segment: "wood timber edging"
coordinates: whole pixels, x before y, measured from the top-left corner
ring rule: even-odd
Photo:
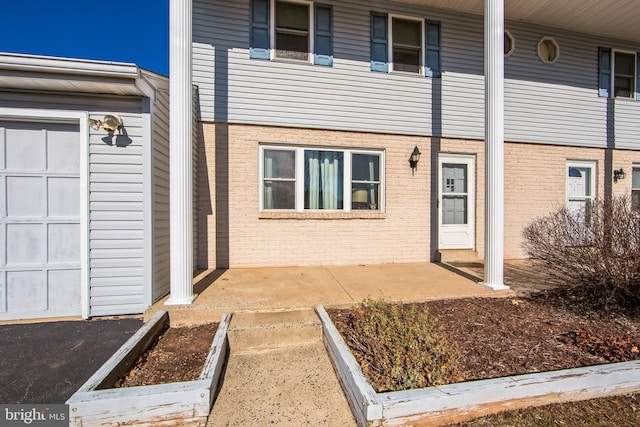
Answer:
[[[229,351],[227,332],[232,314],[223,314],[198,380],[166,384],[121,388],[106,388],[131,367],[169,322],[168,312],[159,311],[139,330],[66,402],[70,408],[70,426],[95,425],[129,425],[155,423],[162,421],[204,419],[208,417]]]
[[[322,306],[317,306],[316,310],[323,324],[324,342],[356,420],[359,426],[401,425],[408,423],[415,425],[440,425],[458,422],[500,411],[561,402],[581,400],[631,393],[640,392],[640,361],[633,361],[481,380],[396,392],[376,393],[366,379],[356,360]]]

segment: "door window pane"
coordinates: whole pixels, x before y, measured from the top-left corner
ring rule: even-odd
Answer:
[[[635,166],[632,170],[632,184],[631,205],[632,209],[637,212],[640,212],[640,168],[635,168]]]

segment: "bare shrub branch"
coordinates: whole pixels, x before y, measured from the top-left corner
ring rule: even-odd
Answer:
[[[564,207],[557,209],[546,216],[536,219],[523,230],[524,241],[523,245],[528,256],[543,263],[554,275],[565,280],[568,286],[581,286],[604,298],[603,305],[621,300],[640,299],[640,215],[631,209],[629,197],[618,196],[606,201],[597,200],[581,212],[572,211]]]

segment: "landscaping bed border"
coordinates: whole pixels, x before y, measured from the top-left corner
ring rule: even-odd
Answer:
[[[389,426],[410,423],[414,425],[439,425],[459,422],[497,412],[533,406],[640,392],[640,361],[624,362],[474,381],[397,392],[377,393],[367,381],[358,363],[322,305],[315,308],[322,322],[324,342],[357,423],[361,426]]]
[[[159,311],[142,327],[90,378],[71,397],[66,403],[70,406],[70,426],[95,425],[114,425],[159,424],[180,421],[187,423],[205,421],[209,415],[217,389],[229,351],[227,332],[232,314],[223,314],[199,378],[194,381],[121,388],[112,388],[116,380],[124,375],[141,355],[150,347],[156,337],[170,322],[167,311]]]

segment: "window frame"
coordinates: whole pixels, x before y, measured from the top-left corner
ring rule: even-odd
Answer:
[[[510,57],[514,52],[516,48],[516,43],[515,39],[512,34],[509,30],[504,30],[504,38],[510,40],[511,47],[504,54],[505,57]],[[505,48],[507,44],[505,39],[505,41]]]
[[[630,199],[631,205],[631,209],[636,212],[640,212],[640,202],[635,207],[633,201],[634,200],[633,195],[634,191],[640,192],[640,186],[636,187],[634,187],[633,182],[633,175],[636,170],[640,175],[640,164],[632,164],[631,171],[631,195],[630,193],[631,201]],[[640,199],[640,194],[639,197]]]
[[[389,13],[388,16],[387,34],[388,40],[388,67],[389,73],[399,73],[411,75],[416,75],[425,76],[425,46],[426,42],[425,27],[425,19],[412,16],[402,15]],[[395,66],[393,59],[394,46],[393,37],[393,19],[399,19],[418,22],[420,25],[420,48],[419,59],[420,63],[418,72],[413,72],[400,70],[396,70],[394,66]]]
[[[633,51],[621,49],[616,49],[612,48],[611,51],[610,65],[611,69],[611,97],[617,99],[623,99],[636,100],[636,95],[638,88],[636,87],[638,78],[638,71],[637,66],[638,62],[637,53]],[[632,77],[632,89],[630,92],[629,96],[617,96],[616,93],[615,81],[616,77],[616,72],[615,61],[617,53],[620,53],[633,56],[633,62],[634,74]]]
[[[558,43],[553,36],[544,36],[538,41],[536,50],[539,58],[543,63],[549,64],[553,64],[559,60],[560,56],[560,47]],[[541,51],[541,46],[548,41],[554,45],[556,51],[555,53],[555,57],[551,59],[547,59],[542,56]]]
[[[270,44],[272,47],[270,50],[270,60],[289,61],[314,64],[314,39],[315,32],[314,9],[314,0],[270,0],[271,25],[270,26]],[[293,58],[281,57],[276,55],[277,50],[276,41],[276,5],[277,1],[288,3],[294,3],[307,5],[309,10],[309,14],[308,18],[309,22],[308,39],[308,43],[307,60],[302,60]]]
[[[377,214],[385,212],[385,150],[353,147],[346,148],[336,147],[283,145],[270,143],[259,145],[259,164],[258,171],[259,179],[258,200],[260,213],[266,212],[305,213],[348,213],[352,212]],[[304,209],[304,188],[305,172],[304,159],[305,151],[322,151],[343,152],[343,209]],[[294,151],[295,191],[295,198],[294,209],[266,209],[264,201],[264,182],[273,180],[264,178],[264,156],[265,150]],[[352,209],[352,188],[354,182],[352,172],[352,154],[379,155],[379,169],[378,208],[373,210]]]

